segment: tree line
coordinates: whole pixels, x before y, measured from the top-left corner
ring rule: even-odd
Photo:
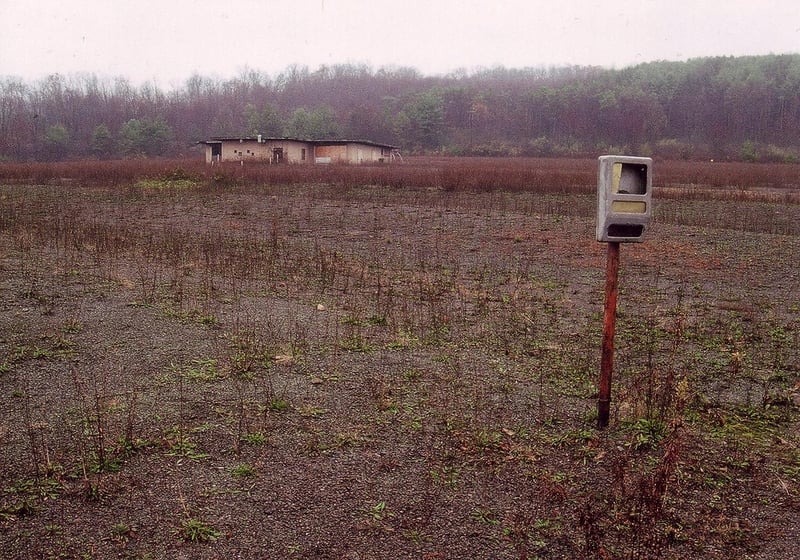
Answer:
[[[611,151],[658,155],[668,158],[722,158],[774,161],[795,161],[800,153],[800,55],[771,55],[767,56],[698,58],[683,62],[658,61],[620,69],[573,67],[512,69],[501,67],[456,72],[441,76],[426,76],[411,68],[342,64],[311,69],[294,65],[273,76],[249,69],[225,81],[195,74],[179,87],[166,92],[150,82],[136,87],[123,77],[103,81],[93,75],[53,75],[32,84],[10,77],[0,77],[0,160],[44,160],[188,155],[196,149],[196,142],[214,136],[283,136],[316,139],[341,138],[378,141],[397,145],[406,153],[525,156],[585,155]]]

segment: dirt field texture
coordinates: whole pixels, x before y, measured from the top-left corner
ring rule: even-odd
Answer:
[[[0,181],[0,553],[4,558],[169,559],[508,559],[591,558],[670,559],[796,559],[800,531],[800,165],[751,166],[734,176],[779,176],[753,186],[716,175],[724,164],[656,163],[655,209],[644,244],[623,244],[610,427],[596,429],[606,245],[595,242],[594,160],[559,190],[558,162],[524,161],[529,178],[545,188],[480,184],[495,164],[485,159],[452,174],[415,171],[404,181],[326,181],[323,169],[307,182],[244,179],[242,169],[202,170],[190,165],[128,181],[58,177],[33,184]]]

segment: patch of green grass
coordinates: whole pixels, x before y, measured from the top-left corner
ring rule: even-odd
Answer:
[[[341,319],[340,324],[358,327],[383,326],[387,326],[387,320],[385,316],[379,315],[372,315],[365,319],[353,316],[347,316]]]
[[[393,349],[400,349],[416,347],[420,345],[420,338],[408,331],[402,329],[398,331],[395,341],[388,342],[387,347]]]
[[[60,493],[62,489],[62,485],[55,479],[46,477],[37,479],[25,479],[7,488],[9,492],[29,497],[37,497],[47,499],[55,499]]]
[[[136,182],[133,186],[134,188],[149,191],[161,192],[187,190],[195,187],[199,184],[195,181],[187,178],[178,178],[166,177],[162,178],[143,179]]]
[[[190,382],[198,383],[209,382],[219,379],[221,376],[217,360],[210,358],[199,358],[191,361],[190,364],[182,366],[171,366],[172,371]]]
[[[359,445],[369,440],[362,434],[357,431],[347,431],[343,432],[337,432],[334,436],[334,442],[337,447],[346,447]]]
[[[794,480],[800,481],[800,459],[793,464],[782,464],[777,466],[777,470],[782,474]]]
[[[364,513],[372,521],[382,521],[395,516],[388,508],[386,502],[382,500],[371,506],[365,509]]]
[[[502,439],[502,432],[491,430],[479,430],[475,435],[475,442],[478,448],[486,450],[495,447]]]
[[[194,460],[198,460],[208,458],[208,454],[198,451],[196,442],[191,441],[179,427],[174,427],[165,434],[168,450],[166,455],[176,457],[184,457]]]
[[[458,484],[461,473],[460,467],[447,465],[443,465],[439,470],[434,469],[429,472],[433,480],[451,488],[455,488]]]
[[[240,478],[251,477],[256,474],[255,468],[251,465],[247,464],[238,464],[230,469],[230,474],[235,477]]]
[[[34,347],[31,353],[32,358],[37,360],[40,359],[47,359],[55,357],[56,354],[51,350],[46,348]]]
[[[387,320],[385,316],[379,315],[371,315],[367,320],[367,324],[371,326],[387,326]]]
[[[118,472],[122,466],[124,458],[121,454],[117,453],[117,450],[113,448],[106,448],[102,456],[96,451],[91,452],[88,463],[89,471],[93,473],[108,472]]]
[[[254,432],[242,435],[241,440],[246,443],[250,445],[259,446],[265,444],[267,439],[266,436],[263,432]]]
[[[322,416],[328,412],[328,410],[314,405],[308,404],[304,404],[297,410],[300,415],[304,417],[315,418]]]
[[[370,353],[373,349],[372,345],[363,337],[356,334],[342,338],[339,342],[339,347],[344,350],[351,352]]]
[[[717,424],[710,431],[711,435],[729,442],[734,441],[751,446],[769,446],[775,437],[779,437],[779,426],[786,421],[785,412],[781,407],[743,407],[733,410],[718,413]]]
[[[183,522],[180,530],[180,534],[185,541],[194,543],[203,542],[214,542],[222,536],[222,532],[200,519],[194,518],[188,518]]]
[[[182,440],[175,442],[167,453],[168,456],[185,457],[194,460],[207,459],[209,455],[197,450],[197,444],[187,439],[182,439]]]
[[[125,538],[130,536],[133,532],[133,528],[128,524],[124,522],[117,522],[112,525],[111,530],[113,535],[119,538]]]
[[[268,405],[269,410],[273,412],[284,412],[290,409],[290,404],[287,399],[275,397]]]
[[[272,365],[272,356],[263,339],[255,333],[246,334],[232,335],[226,335],[230,343],[230,348],[228,362],[232,374],[241,378],[250,379],[254,378],[259,371],[269,369]],[[289,359],[289,364],[295,360],[293,354]],[[276,364],[280,361],[276,357]]]
[[[10,359],[6,361],[10,364],[22,362],[26,360],[39,360],[62,359],[68,358],[75,354],[74,348],[75,344],[70,338],[59,336],[54,338],[52,346],[49,348],[36,345],[16,345],[13,349]]]
[[[632,441],[628,444],[635,450],[648,449],[655,449],[659,444],[667,435],[667,426],[662,420],[654,419],[640,418],[630,425],[629,429],[633,437]]]
[[[590,429],[575,429],[563,433],[544,436],[545,441],[555,447],[567,446],[586,443],[597,437],[596,432]]]
[[[569,473],[562,471],[554,473],[550,476],[552,482],[557,483],[563,483],[569,480]]]
[[[500,524],[500,522],[497,518],[495,513],[491,509],[477,508],[471,512],[470,517],[473,520],[477,522],[486,524],[496,526]]]
[[[432,539],[426,534],[420,530],[407,530],[402,535],[413,543],[418,546],[431,541]]]
[[[207,314],[196,308],[182,309],[175,309],[169,306],[166,306],[160,309],[168,317],[174,318],[184,323],[194,322],[210,328],[219,326],[219,320],[214,314]]]
[[[84,327],[83,323],[76,319],[69,319],[62,325],[61,330],[64,334],[76,334],[82,331]]]

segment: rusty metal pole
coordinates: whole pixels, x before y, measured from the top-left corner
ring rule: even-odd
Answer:
[[[617,306],[620,242],[608,242],[606,275],[604,318],[600,377],[598,387],[598,417],[597,426],[601,429],[608,426],[611,400],[611,386],[614,351],[615,323]]]

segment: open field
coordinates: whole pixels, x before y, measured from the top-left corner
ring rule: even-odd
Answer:
[[[0,165],[0,550],[8,558],[325,558],[516,559],[555,558],[795,559],[800,524],[800,166],[655,162],[655,215],[645,243],[622,246],[611,426],[595,430],[606,246],[594,241],[595,160],[424,160],[393,167],[206,167],[196,162],[113,162]]]

